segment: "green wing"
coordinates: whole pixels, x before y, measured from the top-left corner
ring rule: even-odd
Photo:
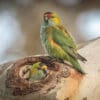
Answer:
[[[31,68],[31,70],[38,69],[40,67],[40,63],[42,62],[37,62],[33,64]]]
[[[53,28],[52,31],[52,35],[54,42],[58,44],[64,51],[74,58],[77,58],[77,55],[76,46],[73,40],[69,34],[68,33],[64,34],[66,33],[63,33],[67,31],[62,31],[64,30],[57,28],[59,27],[51,27]]]

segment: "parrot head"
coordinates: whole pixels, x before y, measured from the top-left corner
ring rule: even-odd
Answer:
[[[40,69],[44,71],[45,74],[47,74],[48,70],[47,69],[47,65],[43,64],[45,63],[40,63]]]
[[[36,62],[38,63],[33,64],[31,70],[33,73],[36,73],[36,70],[43,70],[46,74],[47,70],[47,67],[44,63],[40,62]]]
[[[44,22],[50,25],[50,24],[53,25],[59,25],[60,23],[60,19],[58,15],[56,13],[52,12],[48,12],[44,13]]]
[[[40,80],[44,79],[47,75],[47,73],[48,75],[47,70],[48,72],[47,67],[44,63],[40,62],[37,62],[33,64],[30,69],[30,75],[29,80],[33,81]]]

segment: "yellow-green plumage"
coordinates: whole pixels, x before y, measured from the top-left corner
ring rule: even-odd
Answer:
[[[81,69],[80,64],[79,64],[77,59],[79,58],[80,60],[85,61],[87,60],[81,56],[77,53],[77,49],[75,44],[72,38],[67,31],[61,24],[59,17],[54,13],[50,12],[48,12],[44,14],[44,21],[41,28],[41,36],[42,42],[46,50],[50,56],[54,58],[61,59],[64,61],[65,61],[65,60],[70,62],[76,70],[82,73],[83,75],[84,73],[85,72]],[[45,18],[46,17],[48,18]]]
[[[47,75],[47,71],[46,73],[47,69],[46,70],[47,66],[43,63],[41,62],[37,62],[33,64],[30,69],[30,75],[29,80],[33,81],[40,80],[44,79]],[[41,68],[45,66],[45,69]]]

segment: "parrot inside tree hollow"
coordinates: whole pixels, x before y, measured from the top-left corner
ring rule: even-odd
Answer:
[[[78,61],[78,59],[84,62],[84,61],[88,61],[77,52],[77,48],[76,45],[71,36],[69,33],[62,24],[60,19],[58,15],[52,12],[46,12],[43,17],[43,19],[44,17],[43,22],[41,26],[40,36],[41,36],[42,43],[50,57],[57,59],[61,59],[61,60],[70,62],[77,71],[83,74],[85,74],[85,73],[82,69]]]
[[[47,67],[44,63],[40,62],[37,62],[33,64],[30,69],[30,78],[28,79],[35,81],[35,80],[39,80],[44,79],[47,75]]]

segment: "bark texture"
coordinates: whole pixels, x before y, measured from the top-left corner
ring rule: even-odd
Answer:
[[[51,63],[49,57],[45,56],[41,56],[27,57],[13,62],[9,62],[5,64],[0,65],[0,100],[100,100],[100,78],[99,80],[100,74],[100,45],[100,39],[98,39],[94,41],[85,46],[79,50],[79,53],[87,59],[88,61],[84,64],[80,62],[81,65],[84,70],[85,70],[86,74],[87,75],[82,75],[75,70],[71,67],[69,65],[63,64],[57,61],[53,61],[55,62]],[[32,82],[27,81],[29,80],[24,79],[19,76],[19,72],[21,69],[21,68],[26,66],[27,65],[31,65],[39,61],[40,61],[44,63],[48,66],[49,73],[45,79],[38,81]]]

